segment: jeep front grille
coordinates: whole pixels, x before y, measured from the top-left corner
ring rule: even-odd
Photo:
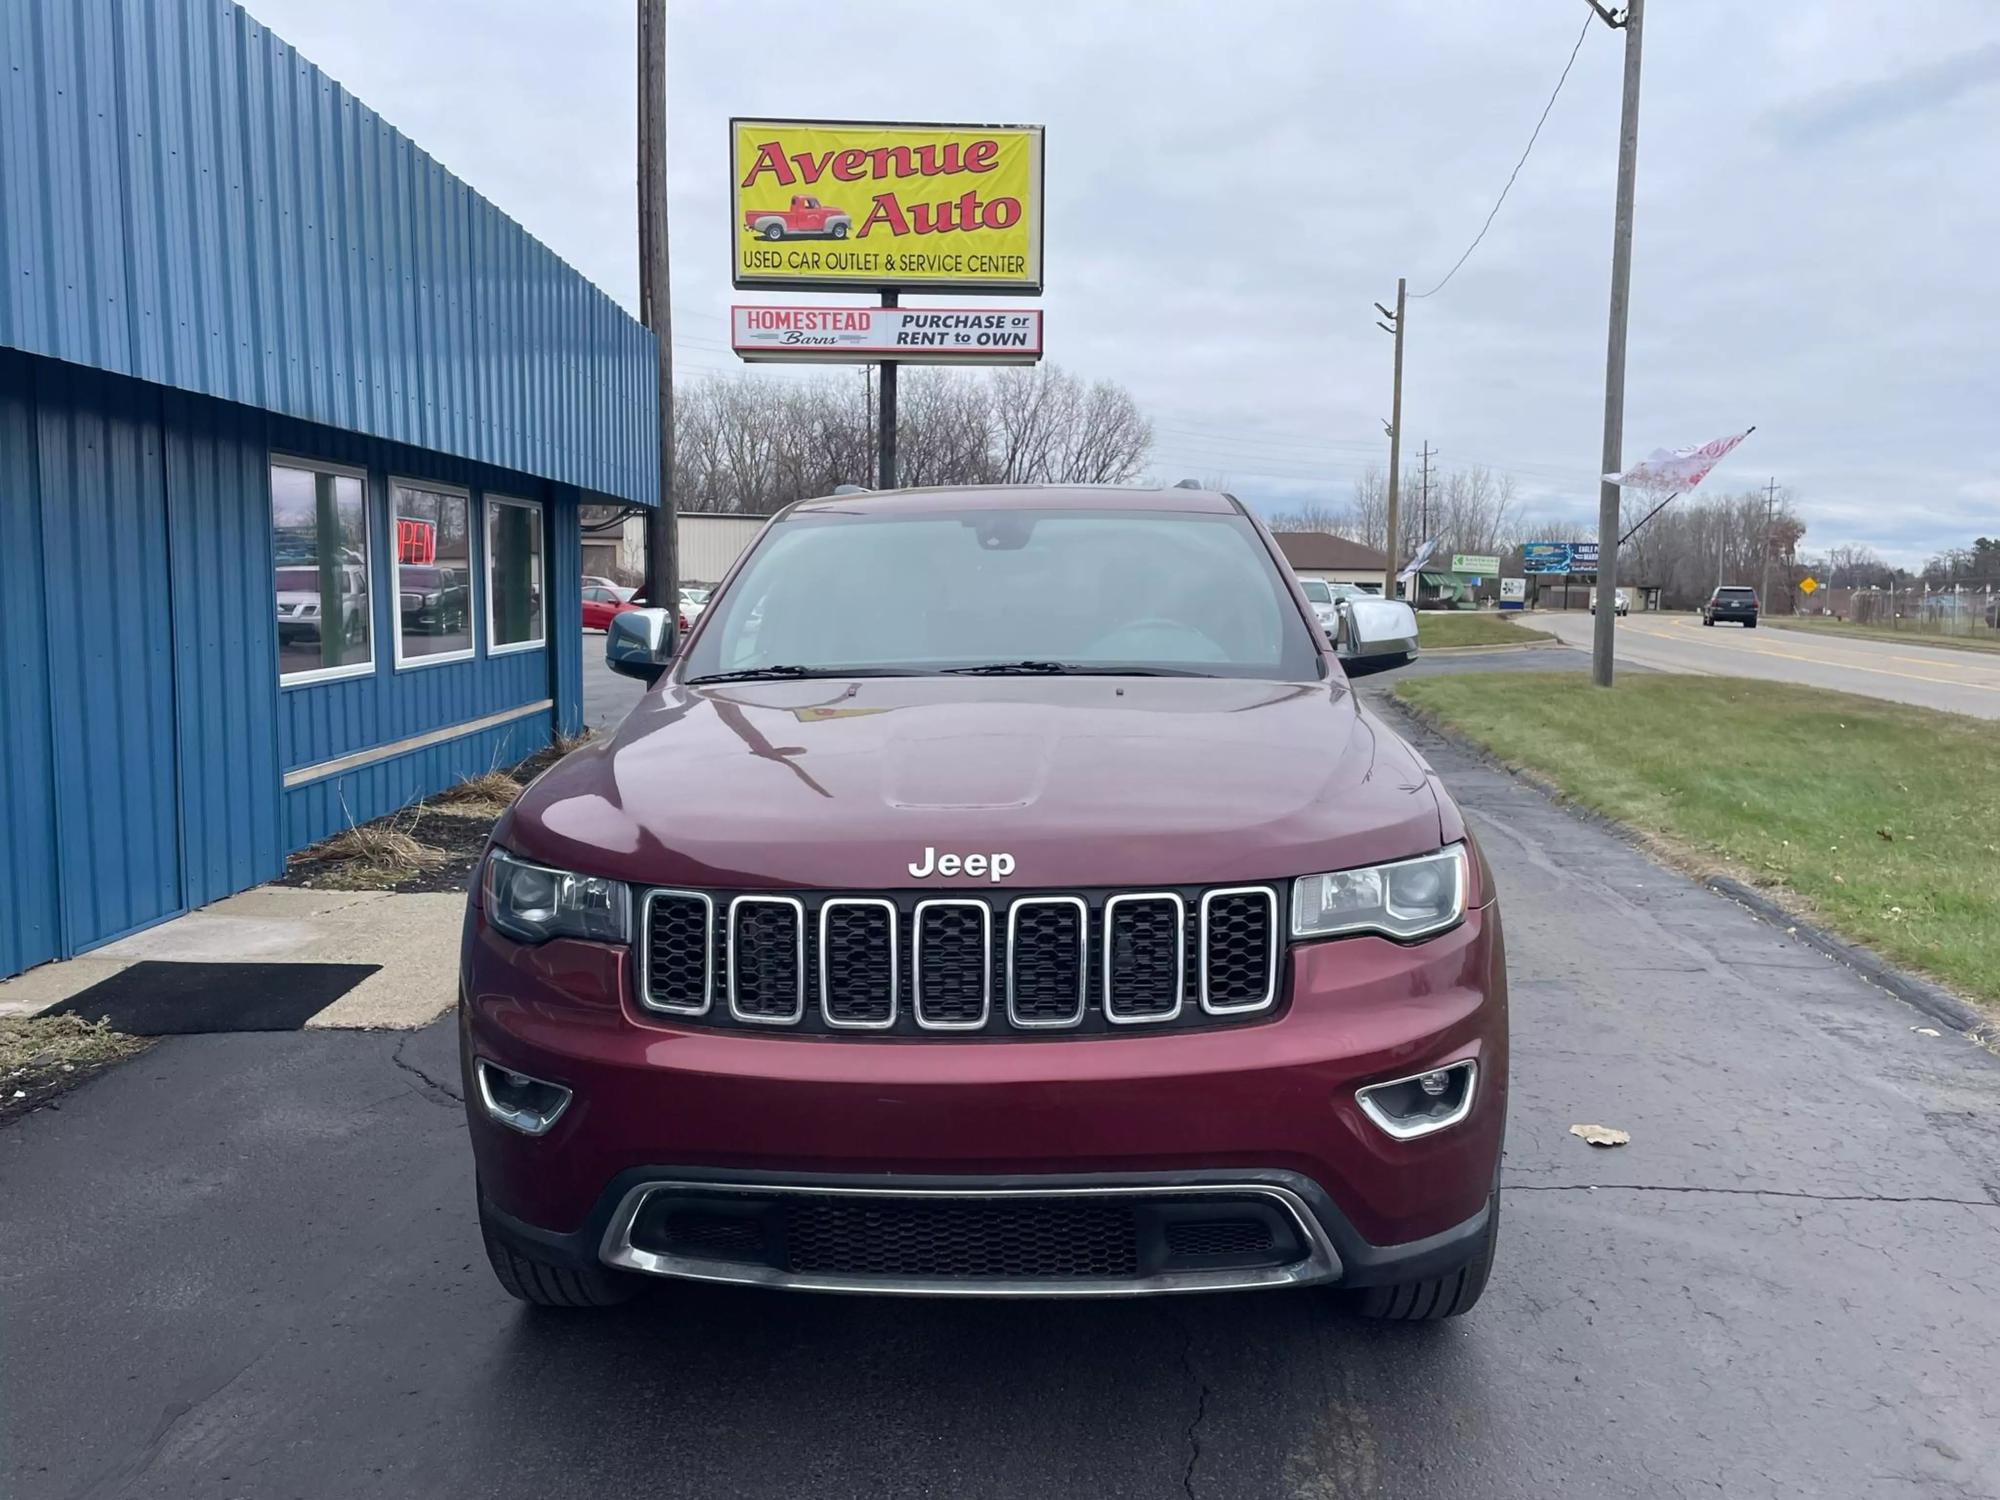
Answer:
[[[868,1032],[914,1037],[946,1035],[1103,1034],[1130,1029],[1199,1026],[1268,1014],[1278,1005],[1285,939],[1277,890],[1264,886],[1123,891],[1031,892],[1015,897],[911,893],[738,893],[660,888],[643,893],[637,991],[642,1006],[675,1017],[824,1034]]]

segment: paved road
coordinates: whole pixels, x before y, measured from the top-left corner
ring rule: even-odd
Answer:
[[[1835,639],[1804,631],[1765,627],[1752,631],[1736,625],[1701,626],[1698,615],[1631,615],[1617,623],[1618,659],[1671,672],[1694,672],[1796,682],[1981,717],[2000,718],[2000,655],[1869,640]],[[1530,622],[1574,646],[1590,649],[1592,618],[1584,612],[1537,611]]]
[[[1504,890],[1514,979],[1516,1072],[1501,1258],[1488,1299],[1466,1320],[1419,1329],[1349,1324],[1308,1295],[1270,1294],[1095,1305],[955,1305],[676,1288],[612,1316],[538,1317],[504,1299],[481,1261],[448,1023],[418,1032],[177,1038],[0,1134],[0,1494],[12,1500],[101,1497],[806,1496],[1261,1497],[2000,1496],[2000,1060],[1924,1018],[1510,779],[1427,739],[1424,748],[1467,806]],[[1630,1147],[1597,1152],[1566,1133],[1575,1121],[1628,1128]]]

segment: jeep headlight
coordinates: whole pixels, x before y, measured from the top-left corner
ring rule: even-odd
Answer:
[[[559,936],[617,943],[629,941],[631,896],[625,882],[535,865],[495,848],[489,853],[482,878],[483,902],[488,919],[496,929],[524,943],[539,943]]]
[[[1293,883],[1292,934],[1298,939],[1373,932],[1402,941],[1434,935],[1455,925],[1464,917],[1467,881],[1465,846],[1456,843],[1433,854],[1391,863],[1300,877]]]

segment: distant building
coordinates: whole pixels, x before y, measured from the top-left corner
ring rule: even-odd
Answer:
[[[656,345],[652,335],[547,248],[229,0],[7,0],[0,52],[0,777],[0,977],[83,950],[281,874],[288,852],[581,729],[580,504],[654,505],[658,478]]]
[[[676,516],[677,555],[676,564],[680,581],[687,585],[714,586],[767,524],[768,516],[681,511]],[[619,518],[615,510],[598,508],[586,514],[581,568],[584,575],[607,577],[622,585],[639,586],[645,575],[645,517],[632,513]]]
[[[1273,536],[1297,575],[1380,588],[1389,561],[1382,552],[1347,538],[1324,532],[1276,532]]]

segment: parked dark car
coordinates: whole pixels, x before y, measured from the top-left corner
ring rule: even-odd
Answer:
[[[407,632],[421,634],[444,634],[467,629],[470,604],[470,591],[467,575],[458,568],[444,566],[401,564],[397,580],[403,629]]]
[[[1721,620],[1735,621],[1749,628],[1756,628],[1760,604],[1754,589],[1744,586],[1722,586],[1716,588],[1700,610],[1703,626],[1712,626]]]
[[[666,610],[626,610],[609,622],[606,662],[653,685],[620,727],[546,771],[500,821],[468,900],[460,974],[461,1062],[486,1250],[505,1290],[540,1306],[619,1302],[643,1275],[800,1289],[954,1295],[1076,1296],[1311,1285],[1334,1288],[1366,1315],[1420,1321],[1464,1313],[1481,1296],[1496,1249],[1508,1058],[1505,952],[1492,876],[1460,812],[1423,760],[1358,698],[1347,676],[1414,646],[1416,619],[1393,600],[1346,600],[1330,641],[1268,532],[1233,497],[1185,490],[1001,488],[897,491],[798,503],[772,521],[682,644]]]

